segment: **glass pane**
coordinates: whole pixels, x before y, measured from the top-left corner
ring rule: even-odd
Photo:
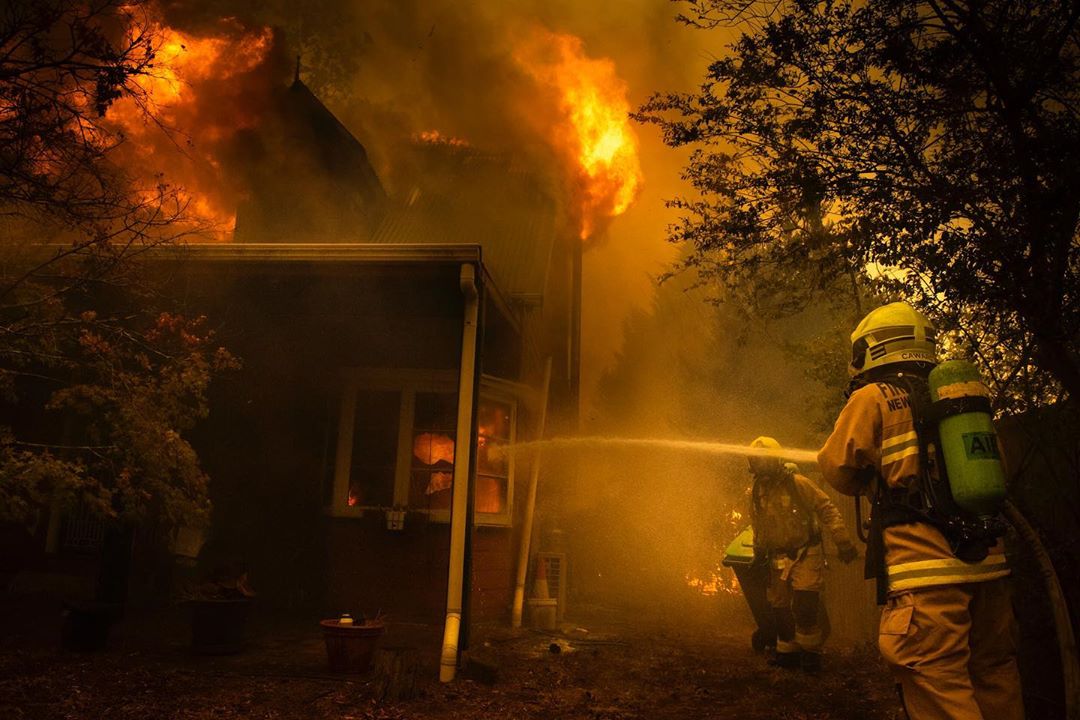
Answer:
[[[479,431],[481,435],[505,440],[510,438],[511,408],[509,404],[494,401],[487,399],[481,399],[478,411]]]
[[[481,435],[478,439],[477,458],[477,466],[478,472],[493,475],[507,476],[509,469],[508,455],[504,450],[504,443]]]
[[[503,451],[510,438],[511,405],[486,399],[482,399],[478,411],[477,469],[479,473],[506,477],[509,473],[508,455]]]
[[[441,471],[413,470],[411,477],[409,506],[415,508],[437,510],[448,510],[451,504],[453,475],[452,471]]]
[[[339,409],[339,398],[328,398],[326,406],[326,417],[324,427],[323,450],[322,454],[323,484],[323,492],[322,501],[324,506],[329,506],[333,503],[336,446],[337,448]]]
[[[414,430],[438,430],[452,434],[456,427],[457,413],[457,395],[453,393],[440,393],[418,392],[415,399],[415,407]]]
[[[416,394],[416,399],[411,461],[412,470],[410,486],[409,503],[411,507],[431,509],[449,509],[451,502],[451,490],[453,478],[457,413],[457,395],[453,393],[439,393],[421,392]]]
[[[448,433],[424,432],[414,432],[412,467],[417,468],[428,466],[437,466],[441,468],[453,467],[455,444],[453,439]]]
[[[387,507],[393,505],[393,494],[401,396],[398,391],[381,391],[359,390],[356,397],[348,504],[352,506],[368,506]]]
[[[502,513],[506,511],[507,503],[507,480],[503,478],[478,475],[475,494],[475,511],[481,513]]]

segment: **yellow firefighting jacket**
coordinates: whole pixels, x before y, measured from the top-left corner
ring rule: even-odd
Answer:
[[[818,455],[818,461],[826,481],[844,495],[868,494],[860,469],[874,468],[889,488],[909,488],[920,476],[919,447],[907,394],[901,389],[886,383],[867,384],[852,394],[837,420],[833,432]],[[935,585],[988,581],[1009,575],[1001,540],[983,561],[968,563],[955,557],[947,540],[938,529],[927,523],[907,523],[886,528],[884,534],[885,558],[889,591],[894,592]]]
[[[751,501],[751,519],[754,530],[755,546],[768,550],[795,550],[818,541],[822,528],[827,529],[836,544],[843,545],[851,542],[839,511],[825,492],[804,476],[797,474],[786,474],[775,477],[758,479]],[[797,498],[792,496],[792,490],[799,494]]]

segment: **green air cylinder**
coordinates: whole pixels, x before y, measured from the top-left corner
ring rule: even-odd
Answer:
[[[957,360],[940,363],[929,375],[930,394],[939,419],[940,452],[943,457],[953,499],[960,508],[980,516],[994,515],[999,511],[1006,494],[1004,473],[991,413],[988,390],[976,368],[969,362]]]

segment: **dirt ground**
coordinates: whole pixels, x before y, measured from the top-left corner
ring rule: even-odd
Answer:
[[[376,701],[373,677],[329,674],[316,618],[260,614],[253,618],[248,648],[238,655],[211,657],[194,655],[188,645],[186,620],[182,608],[131,614],[113,629],[107,649],[87,655],[59,649],[59,608],[43,602],[32,606],[1,604],[3,641],[0,645],[0,717],[8,719],[269,719],[542,718],[617,720],[629,718],[729,718],[743,720],[894,720],[900,716],[887,674],[871,650],[832,648],[820,677],[772,668],[750,650],[745,620],[720,624],[700,617],[693,621],[664,614],[627,620],[625,613],[602,608],[583,609],[554,633],[486,626],[474,628],[469,655],[476,661],[455,682],[445,685],[436,682],[440,627],[392,623],[383,645],[415,647],[423,664],[419,697],[404,702]]]

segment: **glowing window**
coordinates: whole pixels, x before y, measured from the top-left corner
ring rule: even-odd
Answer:
[[[410,475],[409,507],[436,510],[449,510],[451,503],[454,463],[457,414],[456,393],[443,393],[417,392],[415,398]]]
[[[507,512],[508,505],[510,476],[510,461],[505,447],[511,442],[512,404],[485,398],[481,400],[478,411],[477,470],[475,494],[475,509],[477,513],[499,514]]]
[[[337,438],[332,449],[333,471],[328,511],[337,516],[360,517],[366,512],[403,508],[408,512],[426,515],[428,521],[448,522],[453,492],[458,417],[457,374],[445,371],[368,369],[349,372],[333,431]],[[516,386],[494,379],[484,379],[477,408],[476,471],[474,493],[475,520],[478,524],[504,526],[510,525],[513,500],[513,458],[505,450],[514,440],[516,417]]]
[[[392,506],[396,464],[396,451],[400,418],[401,393],[396,391],[384,391],[359,389],[356,395],[348,490],[346,501],[347,506]]]

